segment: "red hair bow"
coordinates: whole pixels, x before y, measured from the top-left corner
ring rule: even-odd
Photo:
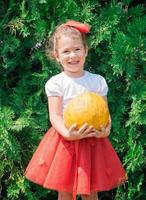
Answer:
[[[79,22],[77,21],[71,20],[66,23],[65,24],[65,25],[75,28],[81,32],[84,33],[89,33],[90,29],[90,28],[89,24]]]

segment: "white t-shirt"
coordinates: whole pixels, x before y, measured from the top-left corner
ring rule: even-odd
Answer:
[[[46,82],[45,86],[45,90],[48,97],[51,96],[61,96],[63,99],[63,105],[62,110],[64,110],[65,106],[71,99],[84,92],[91,91],[89,92],[94,92],[102,96],[106,96],[108,91],[108,87],[106,82],[104,78],[100,75],[94,74],[87,71],[84,71],[84,75],[80,77],[74,78],[67,75],[63,72],[60,73],[52,77]]]

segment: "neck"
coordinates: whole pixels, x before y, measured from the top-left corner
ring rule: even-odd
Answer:
[[[83,69],[82,71],[78,73],[74,72],[72,72],[64,71],[64,73],[68,76],[76,78],[83,76],[85,72]]]

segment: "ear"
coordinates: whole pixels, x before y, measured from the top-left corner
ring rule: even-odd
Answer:
[[[59,58],[58,53],[57,51],[54,51],[53,55],[54,53],[54,58],[58,61],[56,62],[60,62]]]

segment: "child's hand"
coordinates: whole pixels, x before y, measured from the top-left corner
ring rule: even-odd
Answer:
[[[101,130],[99,131],[100,130],[96,130],[96,136],[94,137],[101,138],[108,137],[110,133],[111,127],[111,119],[108,124],[104,129],[104,127],[100,127]],[[95,132],[95,129],[94,130]]]
[[[85,124],[78,130],[77,131],[77,126],[78,125],[74,124],[69,128],[68,133],[68,135],[66,139],[69,140],[77,140],[89,137],[95,137],[96,132],[94,128],[92,127],[94,126],[89,126],[89,128],[87,124]]]

